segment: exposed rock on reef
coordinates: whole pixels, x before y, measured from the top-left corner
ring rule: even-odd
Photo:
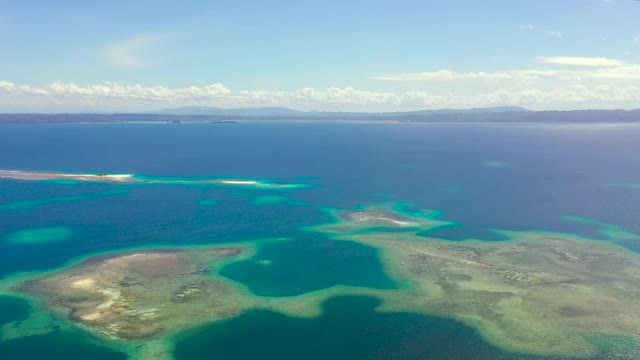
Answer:
[[[29,281],[20,286],[18,290],[33,294],[44,300],[49,308],[68,315],[71,319],[108,336],[128,340],[140,339],[161,335],[168,331],[192,326],[205,321],[228,317],[244,309],[244,302],[236,287],[224,280],[210,275],[213,269],[242,254],[242,247],[212,247],[187,250],[177,249],[155,250],[103,256],[91,259],[36,280]]]

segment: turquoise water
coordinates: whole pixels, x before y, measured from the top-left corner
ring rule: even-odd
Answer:
[[[558,231],[613,241],[601,232],[613,226],[631,233],[640,234],[638,187],[611,184],[640,184],[639,127],[630,125],[514,125],[241,123],[223,127],[192,123],[175,126],[128,124],[96,125],[25,125],[3,126],[0,132],[0,169],[51,170],[86,172],[132,173],[155,178],[208,178],[226,175],[236,178],[264,178],[283,183],[296,182],[310,186],[291,191],[235,189],[203,186],[36,183],[0,180],[0,279],[25,271],[42,271],[57,268],[78,257],[94,253],[146,245],[195,245],[286,238],[291,240],[262,242],[255,258],[226,266],[221,275],[246,286],[254,295],[284,297],[322,289],[341,284],[383,289],[403,287],[385,276],[377,250],[351,242],[337,242],[299,229],[331,220],[321,208],[356,208],[360,205],[381,202],[410,202],[413,209],[438,209],[441,219],[458,222],[457,226],[439,228],[424,234],[454,241],[469,238],[505,240],[490,229]],[[375,298],[336,298],[325,304],[326,313],[318,319],[291,318],[266,311],[254,311],[227,322],[197,329],[181,337],[176,353],[179,359],[222,357],[247,358],[259,350],[262,357],[309,358],[430,358],[531,359],[487,345],[472,329],[451,320],[404,313],[382,314],[374,312]],[[0,342],[0,359],[84,358],[117,359],[125,356],[100,346],[87,332],[56,329],[48,334]],[[11,235],[28,229],[69,228],[69,234],[59,241],[23,242],[8,241]],[[25,317],[30,311],[23,301],[0,296],[0,322],[9,323]],[[631,237],[614,240],[633,251],[640,251],[639,242]],[[594,221],[569,221],[568,215]]]
[[[324,303],[324,315],[317,319],[295,319],[267,311],[253,311],[232,320],[189,333],[176,346],[175,359],[254,359],[258,358],[269,359],[436,359],[459,360],[473,359],[482,360],[571,360],[571,357],[546,356],[535,356],[501,350],[486,344],[475,331],[452,320],[406,313],[378,313],[373,310],[380,303],[376,299],[365,297],[338,297]],[[593,358],[598,360],[613,359],[615,355],[603,353]]]
[[[257,255],[252,259],[227,265],[220,273],[224,276],[247,285],[254,294],[262,296],[292,296],[337,285],[344,285],[368,287],[382,289],[397,288],[396,284],[384,274],[376,249],[351,242],[336,242],[317,236],[307,236],[294,241],[269,242],[260,246]]]
[[[50,333],[42,335],[37,335],[24,338],[6,340],[0,337],[0,359],[81,359],[114,360],[126,359],[125,355],[101,346],[96,345],[87,333],[79,331],[72,331],[56,329],[52,329]],[[13,322],[25,320],[31,310],[26,300],[5,296],[0,296],[0,326]]]
[[[176,351],[176,359],[254,359],[258,358],[275,359],[415,359],[538,359],[534,357],[522,357],[495,349],[483,343],[475,332],[451,320],[405,313],[382,314],[372,311],[379,304],[376,299],[361,297],[343,297],[333,299],[324,304],[325,314],[319,319],[295,319],[267,311],[254,311],[233,320],[200,331],[179,342]]]

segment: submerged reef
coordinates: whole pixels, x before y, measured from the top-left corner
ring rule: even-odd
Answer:
[[[381,304],[379,299],[360,296],[334,297],[323,303],[323,315],[313,319],[292,318],[268,311],[250,311],[238,317],[185,333],[183,339],[178,339],[175,354],[176,360],[211,360],[213,350],[217,359],[251,360],[258,359],[303,359],[307,360],[348,359],[366,360],[383,359],[492,360],[578,360],[574,358],[564,358],[517,354],[494,347],[482,340],[475,330],[465,326],[454,320],[412,313],[382,313],[374,310]],[[252,346],[246,346],[248,340]]]
[[[65,183],[91,182],[96,183],[111,183],[147,185],[157,184],[158,185],[201,185],[235,187],[255,189],[274,190],[295,190],[309,187],[312,185],[295,183],[281,183],[273,181],[260,179],[240,178],[191,178],[169,177],[146,176],[134,174],[80,173],[37,171],[0,170],[0,179],[6,179],[26,181],[45,181]]]
[[[127,194],[129,191],[125,189],[119,189],[115,190],[111,190],[90,194],[86,194],[66,196],[57,196],[25,201],[19,201],[0,204],[0,210],[29,210],[37,208],[41,206],[50,205],[58,203],[91,200],[110,196]]]
[[[321,316],[322,312],[321,303],[336,295],[349,294],[367,295],[372,293],[367,289],[338,286],[322,291],[306,293],[295,297],[279,298],[256,296],[245,287],[218,274],[222,267],[230,262],[246,260],[256,254],[256,242],[207,246],[194,246],[179,248],[142,248],[92,256],[51,272],[18,274],[0,281],[0,294],[28,298],[40,308],[26,319],[3,325],[0,329],[0,341],[47,334],[72,324],[91,331],[104,344],[116,350],[127,352],[132,359],[171,359],[173,355],[173,336],[187,329],[239,316],[249,310],[271,310],[288,316],[305,318]],[[282,239],[260,241],[282,241]]]
[[[611,240],[596,240],[565,233],[493,230],[506,240],[500,241],[461,240],[451,241],[425,236],[431,230],[456,224],[440,219],[440,212],[410,210],[410,204],[375,204],[353,209],[324,209],[333,221],[300,229],[318,237],[317,243],[330,247],[327,252],[335,256],[344,246],[383,264],[376,279],[386,279],[390,283],[363,282],[371,268],[353,268],[362,278],[353,282],[332,281],[326,285],[287,293],[285,286],[292,286],[286,271],[301,272],[300,261],[319,261],[304,257],[302,242],[279,239],[202,246],[139,248],[91,256],[50,272],[18,274],[0,281],[0,293],[27,298],[40,310],[26,319],[2,325],[0,335],[1,340],[44,334],[65,324],[89,330],[106,346],[126,353],[133,359],[171,359],[181,334],[216,323],[220,324],[256,311],[285,315],[292,318],[319,318],[323,313],[323,303],[336,296],[363,296],[376,298],[375,311],[385,314],[418,314],[453,319],[472,327],[489,343],[512,352],[557,357],[581,357],[624,360],[640,358],[640,256],[619,245],[616,235],[633,242],[638,239],[611,226],[605,229]],[[278,256],[283,248],[293,248],[300,258],[291,262]],[[284,288],[259,292],[260,286],[278,283]],[[299,286],[314,275],[302,273]]]
[[[409,231],[410,224],[424,223],[432,228],[439,224],[428,222],[429,216],[419,212],[390,211],[388,205],[352,211],[336,210],[330,211],[336,218],[334,223],[311,227],[307,230],[326,232],[337,240],[354,241],[380,249],[385,270],[393,280],[411,282],[411,289],[384,293],[384,303],[379,311],[414,312],[455,318],[478,329],[486,339],[495,344],[512,350],[538,354],[591,356],[603,350],[596,340],[603,337],[628,339],[633,342],[640,341],[640,309],[635,305],[640,296],[640,257],[611,242],[584,238],[563,233],[497,231],[510,240],[495,242],[472,240],[453,242],[416,235],[420,231]],[[382,223],[385,227],[397,226],[398,232],[373,232]]]
[[[251,205],[256,206],[262,206],[282,204],[287,204],[300,206],[304,206],[308,205],[305,201],[297,201],[285,196],[279,195],[264,195],[262,196],[258,196],[251,200]]]
[[[55,242],[63,241],[69,239],[72,235],[72,231],[63,226],[57,226],[53,227],[49,227],[20,230],[9,234],[5,236],[5,241],[14,244],[35,244]]]
[[[241,310],[243,305],[233,287],[227,282],[217,280],[209,274],[215,267],[243,253],[242,247],[211,247],[194,250],[172,249],[160,249],[149,251],[139,251],[94,257],[74,266],[23,283],[15,287],[16,291],[33,295],[42,300],[48,308],[98,332],[119,339],[135,340],[160,335],[168,329],[177,329],[210,319],[229,317]]]
[[[316,231],[332,235],[337,234],[363,233],[376,232],[388,230],[395,232],[401,232],[406,231],[410,232],[423,231],[453,224],[452,222],[437,219],[438,212],[414,211],[408,211],[409,204],[403,203],[385,203],[363,206],[355,210],[346,210],[329,208],[324,210],[334,221],[330,223],[306,227],[305,229],[309,231]]]

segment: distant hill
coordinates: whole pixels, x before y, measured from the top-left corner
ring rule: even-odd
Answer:
[[[511,106],[507,107],[496,107],[465,109],[452,109],[424,110],[405,112],[383,112],[375,113],[353,112],[299,111],[284,107],[232,108],[234,109],[223,109],[215,107],[197,106],[187,106],[183,107],[171,108],[143,112],[146,114],[169,115],[190,115],[223,116],[255,117],[290,116],[302,115],[306,117],[310,116],[343,118],[348,117],[365,117],[369,118],[374,117],[402,116],[423,115],[450,114],[496,113],[511,112],[524,112],[529,111],[522,107]]]
[[[513,106],[504,106],[502,107],[472,108],[470,109],[450,109],[428,110],[424,110],[408,112],[399,112],[393,114],[410,115],[424,115],[447,114],[481,114],[494,113],[517,112],[528,112],[529,110],[523,107]]]
[[[149,113],[83,114],[0,114],[0,123],[72,123],[159,122],[175,123],[188,122],[231,123],[244,120],[258,121],[262,120],[319,121],[341,120],[358,121],[373,121],[402,123],[410,122],[447,123],[635,123],[640,124],[640,110],[586,110],[564,111],[528,111],[523,108],[491,108],[460,110],[450,109],[387,113],[302,112],[284,108],[219,109],[217,114],[201,114],[207,111],[215,112],[216,108],[179,108],[188,114],[170,113],[176,109],[169,109],[163,114],[153,112]],[[201,111],[200,115],[191,113],[197,110]]]

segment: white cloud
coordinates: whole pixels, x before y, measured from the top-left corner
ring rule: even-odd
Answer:
[[[604,68],[598,69],[594,71],[583,74],[580,75],[584,78],[591,79],[604,79],[608,80],[629,81],[640,81],[640,65],[624,65],[626,66]]]
[[[538,57],[537,60],[538,63],[546,64],[565,65],[576,66],[599,67],[616,67],[623,66],[626,64],[619,60],[612,59],[601,57]]]
[[[633,81],[640,80],[640,65],[627,65],[629,66],[611,67],[607,67],[590,71],[584,70],[528,70],[474,73],[456,72],[452,70],[441,70],[434,72],[411,73],[375,76],[369,79],[376,80],[403,82],[421,82],[482,81],[499,82],[497,81],[512,82],[518,82],[522,84],[532,83],[545,80],[566,81],[579,81],[591,79],[604,79],[626,81]]]
[[[540,57],[535,59],[541,68],[501,71],[458,72],[449,69],[427,72],[383,75],[370,78],[393,83],[395,88],[403,88],[403,91],[375,91],[358,89],[351,87],[319,89],[308,87],[295,90],[233,90],[218,82],[204,86],[179,87],[126,85],[109,82],[84,86],[68,82],[55,82],[40,86],[22,85],[0,80],[0,108],[4,111],[136,111],[187,105],[215,106],[224,108],[241,107],[284,106],[304,110],[365,111],[384,111],[517,105],[535,109],[626,108],[640,108],[640,65],[602,57]]]
[[[563,38],[563,34],[561,32],[553,31],[547,31],[544,33],[551,37],[558,38],[558,39]]]
[[[140,68],[145,67],[154,62],[155,54],[165,45],[170,41],[172,37],[166,34],[148,32],[146,33],[141,33],[110,43],[102,49],[102,54],[112,66],[124,68]]]
[[[525,25],[518,27],[522,30],[534,30],[538,27],[537,26],[532,24],[529,24]]]
[[[518,80],[523,81],[536,80],[543,76],[552,75],[553,72],[541,70],[508,71],[486,72],[458,72],[448,69],[444,69],[432,72],[410,73],[374,76],[369,79],[375,80],[396,81],[400,82],[407,81],[441,82],[450,81],[481,80],[491,81],[513,81]]]
[[[634,42],[632,43],[639,44],[640,44],[640,35],[636,37],[632,40]]]
[[[410,91],[400,92],[381,92],[361,90],[350,87],[320,90],[308,87],[290,91],[270,90],[232,90],[219,83],[198,87],[172,88],[161,86],[122,85],[113,83],[83,86],[70,83],[56,82],[38,87],[14,84],[7,81],[0,81],[0,106],[18,111],[33,111],[38,108],[44,111],[70,111],[132,111],[154,109],[171,106],[198,105],[233,107],[284,106],[304,110],[371,111],[433,109],[450,107],[461,108],[506,105],[518,105],[536,109],[617,108],[632,108],[640,105],[640,86],[638,81],[627,83],[611,82],[613,68],[604,68],[602,73],[591,78],[591,83],[576,81],[558,84],[533,86],[525,85],[509,90],[499,87],[492,90],[469,93],[456,92],[449,89],[444,92]],[[634,76],[640,80],[640,66],[617,69],[616,77]]]
[[[535,60],[542,65],[558,65],[551,68],[485,72],[457,72],[453,70],[445,69],[432,72],[393,74],[374,76],[369,79],[376,80],[402,82],[450,82],[454,81],[471,83],[472,82],[496,82],[500,81],[517,85],[529,85],[541,81],[566,82],[580,82],[588,80],[607,80],[623,82],[640,80],[640,65],[630,64],[619,60],[600,57],[539,57]]]

